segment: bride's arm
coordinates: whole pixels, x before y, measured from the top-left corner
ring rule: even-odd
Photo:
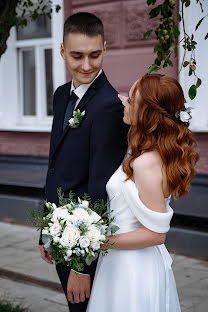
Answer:
[[[134,178],[135,183],[139,191],[139,196],[144,205],[153,211],[157,212],[162,213],[166,212],[163,189],[163,180],[161,164],[160,158],[158,156],[155,152],[149,152],[143,154],[135,160],[133,164]],[[143,227],[134,231],[121,234],[113,235],[107,237],[109,243],[102,246],[103,250],[107,245],[107,248],[120,249],[137,249],[162,244],[165,242],[166,237],[166,233],[157,233],[150,230],[147,228]],[[109,245],[113,243],[113,248]]]
[[[143,227],[139,229],[131,232],[120,234],[108,236],[107,236],[105,240],[109,242],[102,245],[101,244],[101,249],[138,249],[153,246],[159,245],[164,243],[166,238],[166,233],[159,233],[153,232],[148,229],[144,227]],[[113,246],[110,245],[113,244]]]

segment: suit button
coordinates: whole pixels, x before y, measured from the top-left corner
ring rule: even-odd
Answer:
[[[50,174],[52,174],[56,171],[55,170],[54,168],[50,168],[49,171]]]

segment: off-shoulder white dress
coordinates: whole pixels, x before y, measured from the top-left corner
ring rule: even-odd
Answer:
[[[171,268],[172,260],[164,244],[135,250],[119,250],[113,249],[109,251],[108,255],[104,257],[100,256],[97,267],[95,277],[89,302],[87,312],[177,312],[181,311],[180,309],[176,287],[173,273]],[[106,188],[110,202],[110,210],[113,210],[114,222],[120,229],[116,234],[128,232],[135,230],[143,226],[157,233],[164,233],[168,232],[173,212],[172,208],[169,206],[170,198],[165,199],[166,207],[166,213],[155,212],[147,208],[140,200],[137,189],[134,182],[130,180],[123,182],[127,177],[120,166],[110,179],[107,184]]]

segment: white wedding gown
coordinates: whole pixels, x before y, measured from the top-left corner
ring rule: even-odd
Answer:
[[[111,249],[106,257],[100,255],[89,302],[87,312],[181,312],[173,273],[171,268],[172,260],[164,244],[135,250],[121,250]],[[166,213],[161,213],[150,210],[140,200],[137,189],[134,182],[130,180],[123,182],[127,178],[121,166],[112,176],[108,182],[106,187],[110,203],[110,210],[113,210],[114,224],[118,225],[120,229],[115,233],[118,234],[133,231],[143,226],[155,232],[162,233],[168,232],[170,222],[173,212],[171,207],[169,206],[170,198],[165,199],[166,205]]]

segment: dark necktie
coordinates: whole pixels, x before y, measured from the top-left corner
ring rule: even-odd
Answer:
[[[65,114],[63,125],[63,131],[67,125],[68,126],[69,119],[71,118],[76,102],[78,98],[78,96],[73,92],[75,91],[72,91],[68,104]]]

